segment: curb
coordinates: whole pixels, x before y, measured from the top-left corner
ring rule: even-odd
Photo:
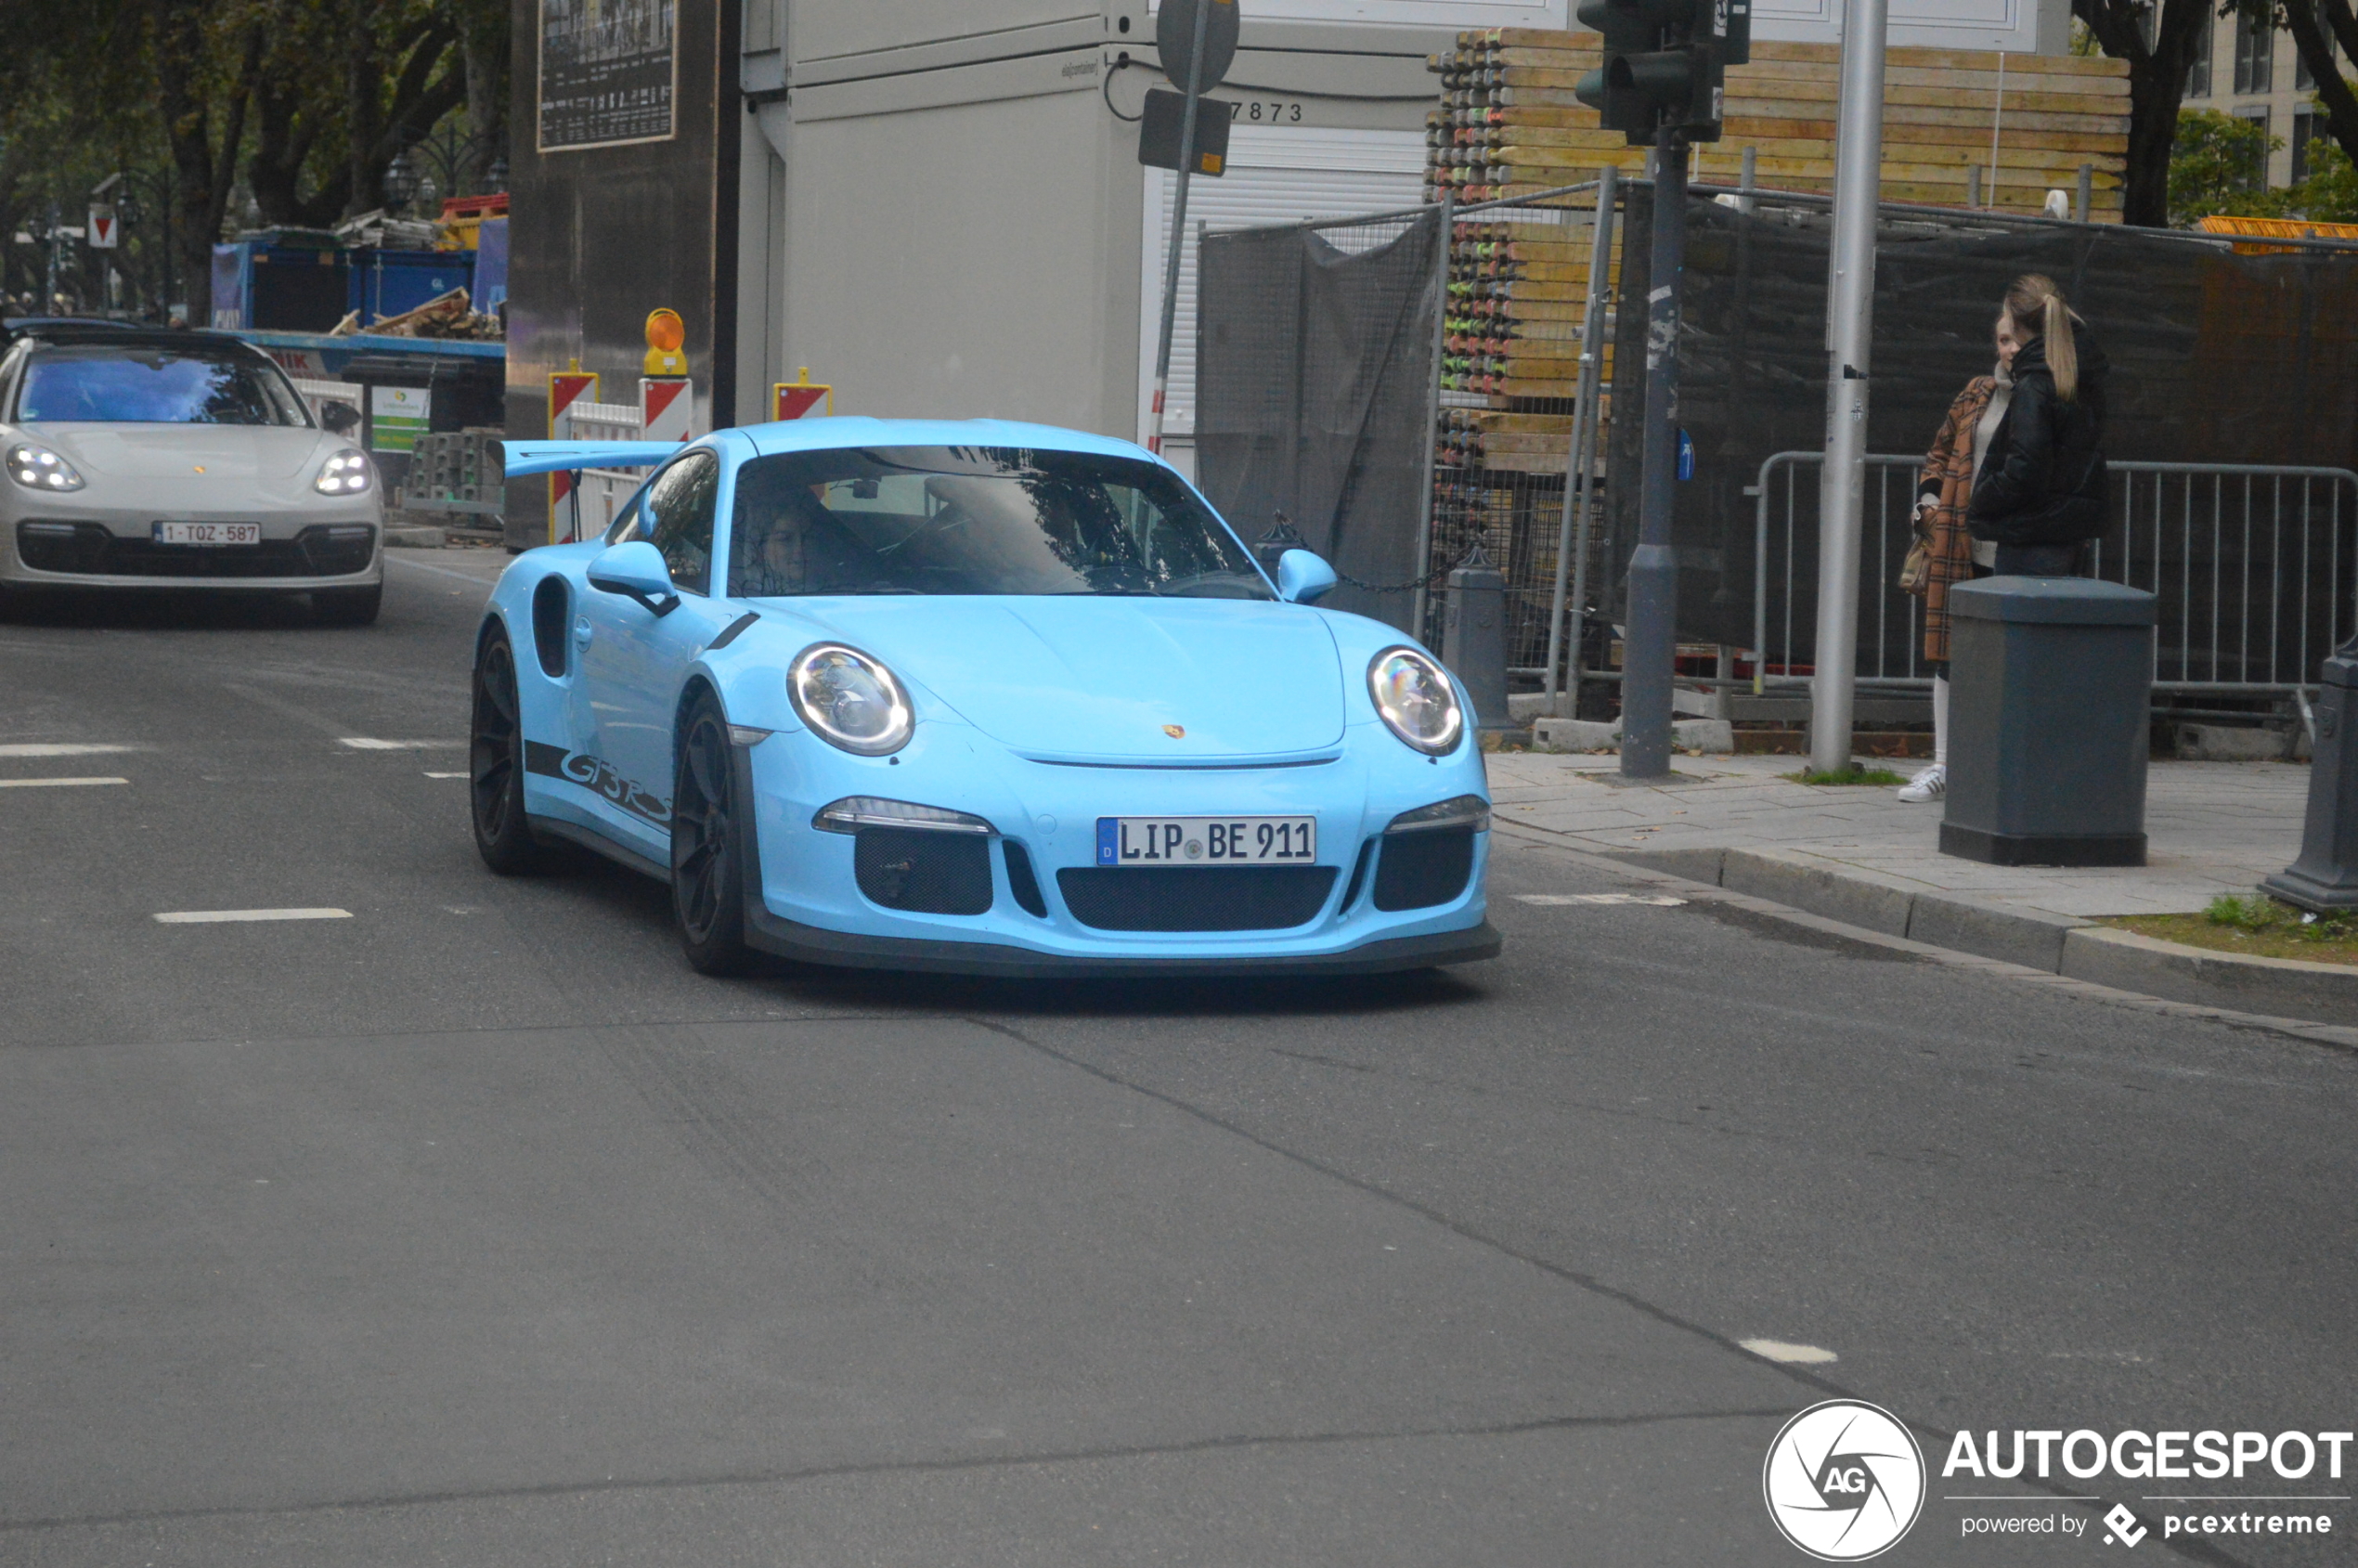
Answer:
[[[447,543],[447,531],[441,526],[389,523],[383,527],[382,543],[389,548],[443,549]]]
[[[1509,835],[1518,843],[1551,848],[1599,866],[1631,867],[1734,894],[1753,913],[1794,917],[1817,929],[1831,924],[1843,932],[1929,954],[1947,954],[2203,1011],[2236,1021],[2348,1045],[2358,1041],[2358,966],[2232,954],[2162,940],[2071,917],[2040,914],[1963,895],[1929,892],[1901,880],[1861,871],[1838,871],[1813,858],[1776,849],[1707,849],[1615,852],[1574,848],[1539,831],[1511,824]]]
[[[1664,869],[1567,844],[1544,831],[1502,824],[1493,830],[1518,846],[1580,866],[1651,885],[1727,916],[1811,932],[1820,940],[1931,963],[2029,985],[2085,1001],[2164,1016],[2205,1020],[2235,1029],[2275,1034],[2358,1055],[2358,1027],[2244,1010],[2208,1002],[2193,1002],[2063,973],[2051,967],[1989,957],[1864,927]],[[2109,931],[2162,951],[2169,958],[2218,956],[2208,952]],[[2268,966],[2288,963],[2298,969],[2343,967],[2272,960],[2229,960]],[[1718,854],[1723,851],[1668,851],[1658,858]]]

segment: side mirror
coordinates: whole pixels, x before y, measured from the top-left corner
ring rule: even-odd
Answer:
[[[1278,561],[1277,580],[1278,597],[1285,602],[1306,604],[1313,603],[1337,585],[1338,577],[1332,567],[1315,552],[1302,549],[1292,549],[1285,551]]]
[[[633,598],[658,617],[668,614],[680,602],[660,550],[648,541],[635,540],[610,547],[592,559],[585,574],[591,588]]]
[[[348,436],[361,425],[361,413],[353,404],[336,400],[328,400],[321,404],[319,413],[321,425],[331,433]]]

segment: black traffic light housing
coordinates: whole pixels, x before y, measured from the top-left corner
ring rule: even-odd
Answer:
[[[1601,68],[1585,75],[1575,91],[1581,101],[1600,111],[1604,129],[1623,131],[1632,145],[1652,144],[1662,127],[1677,129],[1691,141],[1717,141],[1722,133],[1725,68],[1749,61],[1750,0],[1585,0],[1576,12],[1580,21],[1601,35]]]

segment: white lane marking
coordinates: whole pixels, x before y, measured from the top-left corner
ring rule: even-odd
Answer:
[[[1518,901],[1542,906],[1589,905],[1672,907],[1685,904],[1688,900],[1666,895],[1605,893],[1575,895],[1533,894],[1514,895]]]
[[[131,745],[65,743],[0,743],[0,758],[54,758],[116,754],[138,751],[146,748]]]
[[[152,917],[159,924],[194,924],[341,919],[354,918],[350,912],[340,908],[281,908],[274,909],[171,912],[155,914]]]
[[[486,579],[466,573],[387,552],[384,559],[397,564],[461,580],[487,590],[495,586],[495,579]]]
[[[125,778],[90,776],[86,777],[59,777],[0,779],[0,788],[125,785],[130,782]]]
[[[351,920],[351,910],[174,910],[166,914],[156,914],[156,923],[169,927],[209,927],[237,920]]]
[[[366,751],[390,751],[454,748],[466,746],[467,742],[456,739],[396,740],[363,737],[339,737],[339,744],[351,749]]]
[[[1835,1353],[1819,1347],[1764,1339],[1746,1339],[1738,1341],[1740,1347],[1765,1359],[1783,1364],[1807,1365],[1822,1365],[1835,1362],[1838,1358]]]
[[[464,771],[428,771],[422,775],[430,779],[447,780],[467,779],[470,775]]]

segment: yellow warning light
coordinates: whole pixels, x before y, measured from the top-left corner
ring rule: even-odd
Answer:
[[[687,360],[682,351],[685,336],[684,321],[677,312],[667,308],[657,308],[647,317],[644,329],[648,350],[642,365],[642,373],[651,376],[684,375],[688,373]]]

